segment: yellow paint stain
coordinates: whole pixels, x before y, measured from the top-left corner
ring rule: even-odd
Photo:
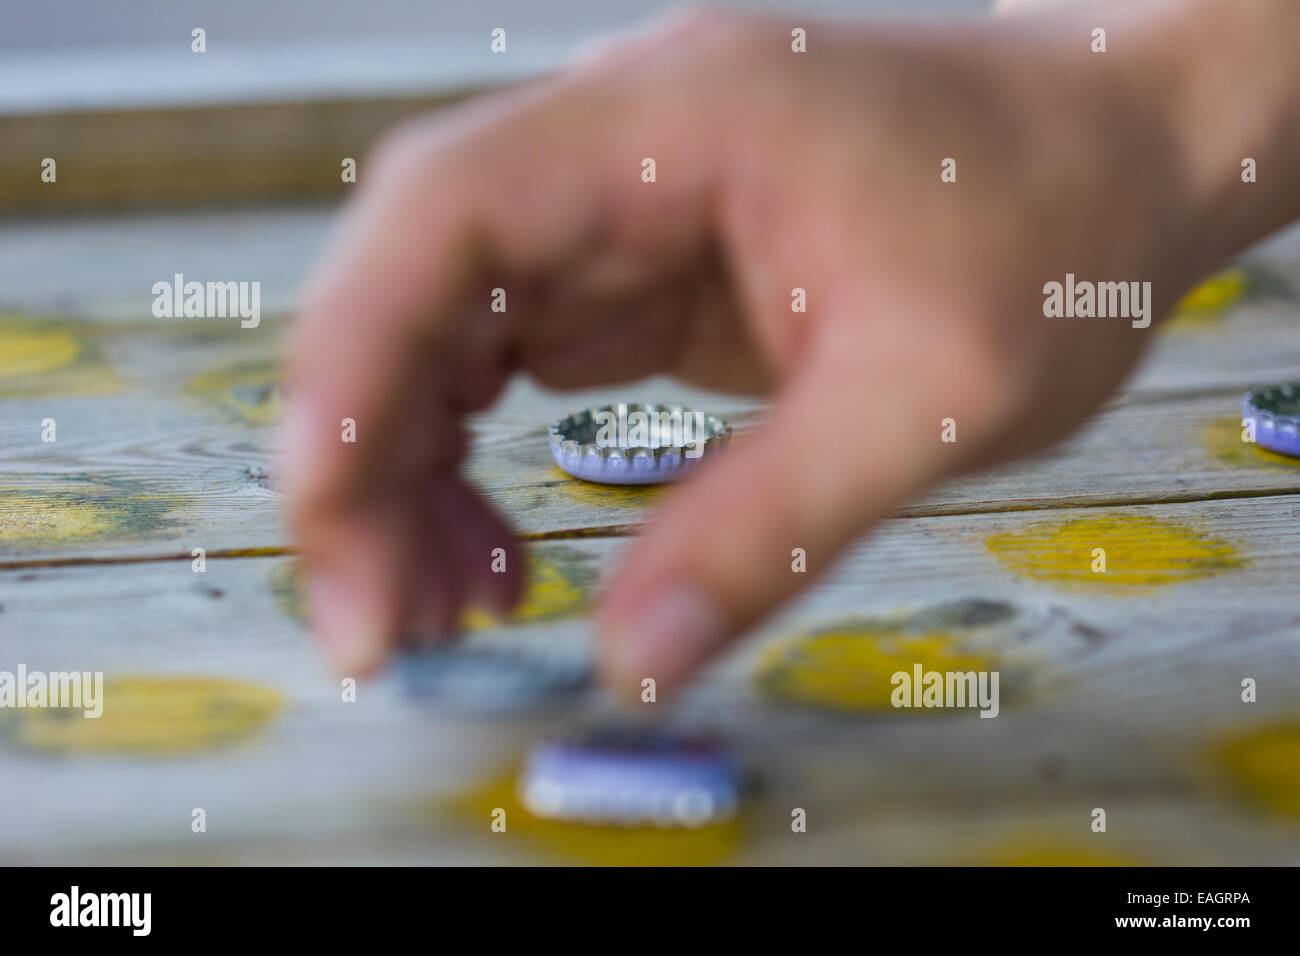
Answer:
[[[500,618],[480,608],[468,608],[462,613],[461,627],[467,630],[477,630],[506,625],[531,624],[571,618],[585,614],[590,605],[590,592],[597,576],[588,555],[572,549],[552,547],[541,553],[528,555],[527,590],[520,604],[510,616]],[[276,564],[269,573],[268,584],[276,604],[287,617],[302,621],[307,617],[303,594],[303,577],[299,561],[284,561]]]
[[[724,861],[734,853],[740,842],[742,826],[738,817],[720,824],[690,829],[681,828],[598,826],[548,820],[533,816],[524,807],[516,794],[514,773],[493,779],[481,787],[454,800],[450,809],[472,826],[479,826],[488,835],[493,811],[498,808],[506,810],[507,833],[519,836],[537,850],[575,861],[607,866],[683,866],[716,864]]]
[[[190,392],[222,409],[228,414],[249,424],[262,425],[273,423],[278,417],[284,404],[278,366],[269,362],[250,362],[202,373],[191,378],[187,386]]]
[[[0,397],[44,397],[54,395],[83,395],[104,393],[120,387],[120,379],[103,361],[96,349],[88,346],[83,337],[77,335],[68,324],[52,321],[35,321],[16,316],[0,316]]]
[[[13,378],[46,373],[75,361],[81,351],[77,340],[65,330],[56,327],[47,329],[38,325],[6,322],[0,332],[0,378]]]
[[[1110,851],[1083,846],[1075,840],[1054,835],[1021,834],[1001,841],[957,861],[953,861],[953,865],[964,865],[1006,867],[1119,867],[1143,865],[1140,861]]]
[[[271,568],[268,577],[268,583],[273,599],[283,614],[294,620],[304,621],[308,618],[303,593],[304,582],[301,563],[295,559],[275,563]]]
[[[758,662],[754,679],[761,693],[781,703],[810,706],[842,712],[898,711],[891,704],[892,675],[901,670],[911,675],[915,664],[921,664],[924,671],[986,671],[999,669],[989,657],[963,650],[949,632],[908,633],[899,625],[870,621],[813,631],[765,649]],[[936,709],[935,713],[953,711]]]
[[[551,467],[550,480],[569,498],[578,503],[599,508],[643,508],[652,507],[660,501],[664,493],[665,485],[618,485],[589,482],[571,477],[556,466]]]
[[[475,608],[466,609],[460,624],[467,630],[483,629],[505,623],[531,624],[580,616],[586,612],[590,604],[589,592],[595,576],[580,552],[554,549],[548,554],[530,554],[528,562],[527,589],[521,603],[509,617],[503,620],[485,611]]]
[[[1189,526],[1142,516],[1118,514],[1034,525],[1022,531],[998,534],[988,538],[987,548],[1004,568],[1018,575],[1071,589],[1119,593],[1144,591],[1214,574],[1239,567],[1243,562],[1234,547]],[[1094,549],[1104,549],[1105,572],[1094,572]]]
[[[1225,737],[1214,748],[1214,756],[1234,787],[1250,802],[1272,813],[1300,819],[1300,720],[1293,719],[1286,722]]]
[[[150,531],[164,522],[164,516],[180,504],[174,499],[95,486],[83,492],[41,492],[28,489],[0,489],[0,541],[21,548],[61,542],[112,536],[129,537]]]
[[[244,742],[266,726],[284,707],[282,695],[269,687],[239,681],[197,677],[128,676],[105,681],[102,692],[103,712],[99,718],[85,718],[81,710],[61,708],[21,709],[8,708],[2,713],[4,736],[11,744],[26,749],[59,754],[169,755],[215,749]]]
[[[1202,440],[1205,450],[1212,458],[1230,465],[1242,467],[1267,467],[1272,466],[1290,468],[1300,467],[1300,459],[1271,451],[1261,447],[1257,443],[1242,441],[1243,428],[1239,418],[1225,418],[1206,425],[1202,432]]]
[[[1240,267],[1232,267],[1213,275],[1187,293],[1176,305],[1168,320],[1161,326],[1166,329],[1183,330],[1205,326],[1218,320],[1232,307],[1242,300],[1248,292],[1249,282],[1246,271]]]
[[[46,499],[24,496],[17,506],[0,508],[0,540],[9,541],[32,540],[62,540],[103,536],[111,533],[116,525],[112,510],[89,502],[78,502],[74,500]]]

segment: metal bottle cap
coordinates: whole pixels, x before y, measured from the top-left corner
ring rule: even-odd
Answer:
[[[1300,457],[1300,382],[1255,388],[1244,396],[1242,406],[1242,417],[1244,422],[1254,422],[1256,443],[1260,446],[1275,452]]]
[[[588,481],[613,484],[653,484],[677,480],[691,471],[698,463],[724,449],[731,439],[731,428],[716,417],[681,406],[620,403],[616,405],[589,408],[560,419],[549,427],[550,450],[557,465],[569,475]]]

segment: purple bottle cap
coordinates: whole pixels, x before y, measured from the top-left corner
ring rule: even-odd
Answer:
[[[556,421],[548,430],[550,449],[558,466],[571,476],[593,482],[613,484],[653,484],[677,480],[689,473],[700,461],[724,449],[732,437],[730,427],[716,417],[681,406],[621,403],[586,409]]]
[[[1300,457],[1300,382],[1256,388],[1244,396],[1242,406],[1243,423],[1253,423],[1256,442],[1261,447],[1286,455]]]

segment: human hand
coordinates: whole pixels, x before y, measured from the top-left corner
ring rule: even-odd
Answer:
[[[491,549],[510,546],[510,532],[455,471],[464,449],[461,416],[488,407],[514,372],[560,388],[608,385],[663,372],[704,387],[773,393],[769,420],[674,492],[610,582],[596,611],[599,663],[614,687],[637,688],[645,675],[671,687],[815,576],[877,519],[930,483],[1046,446],[1080,423],[1121,381],[1153,334],[1122,319],[1046,319],[1043,286],[1071,274],[1098,281],[1151,281],[1156,318],[1223,249],[1195,241],[1199,195],[1181,131],[1157,97],[1135,94],[1163,63],[1132,49],[1098,66],[1081,34],[1038,19],[921,27],[801,23],[808,31],[808,53],[791,52],[791,21],[711,12],[603,46],[566,73],[413,123],[388,136],[370,163],[332,251],[308,288],[292,342],[287,467],[293,527],[305,557],[315,624],[333,661],[345,673],[368,673],[413,629],[449,634],[470,600],[503,610],[518,597],[518,576],[489,573]],[[489,311],[492,288],[508,290],[508,312]],[[341,419],[357,421],[357,444],[339,442]],[[791,573],[792,548],[805,549],[809,574]],[[792,312],[792,289],[806,290],[807,313]],[[941,441],[942,420],[956,420],[957,442]],[[643,182],[643,158],[655,159],[656,182]],[[956,182],[940,178],[946,158],[956,159]]]

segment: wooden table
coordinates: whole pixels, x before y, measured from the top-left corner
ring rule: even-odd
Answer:
[[[264,303],[284,311],[323,234],[326,210],[252,208],[243,212],[9,224],[0,235],[0,398],[0,670],[104,670],[108,684],[99,721],[52,711],[0,711],[0,863],[493,863],[497,862],[960,863],[975,862],[1300,863],[1300,465],[1240,442],[1239,394],[1253,383],[1300,378],[1299,240],[1288,235],[1255,251],[1201,295],[1202,305],[1168,327],[1129,386],[1077,436],[1044,457],[950,484],[906,506],[851,552],[829,579],[764,627],[679,698],[654,705],[670,725],[713,728],[731,743],[754,783],[736,823],[694,831],[614,830],[532,820],[514,797],[513,776],[531,741],[600,721],[607,705],[589,692],[532,708],[487,715],[408,695],[392,675],[362,686],[348,703],[305,632],[273,464],[280,316],[248,331],[229,320],[152,319],[150,284],[171,275],[263,281]],[[589,595],[659,499],[659,492],[582,485],[551,465],[543,426],[566,411],[603,400],[692,401],[747,430],[762,416],[760,403],[655,383],[560,396],[517,382],[497,408],[476,418],[471,475],[524,534],[537,581],[517,622],[472,621],[467,647],[530,655],[586,655]],[[913,664],[999,670],[1002,713],[990,720],[968,711],[897,710],[888,705],[889,674]],[[1091,571],[1095,547],[1107,549],[1107,572]],[[491,830],[493,809],[506,809],[506,833]],[[44,418],[56,420],[56,442],[41,442]],[[791,832],[794,809],[806,811],[807,832]],[[1243,679],[1257,681],[1257,702],[1243,702]],[[193,548],[206,549],[206,572],[193,572]],[[1094,808],[1106,810],[1106,832],[1093,832]]]

